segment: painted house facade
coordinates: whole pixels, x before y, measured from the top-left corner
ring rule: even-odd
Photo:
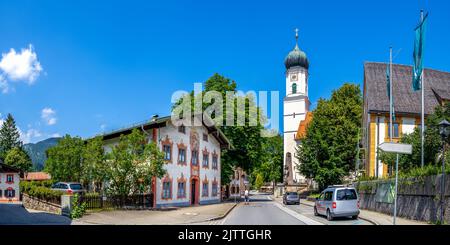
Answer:
[[[163,178],[152,178],[153,206],[158,208],[169,206],[187,206],[191,205],[219,203],[221,199],[221,150],[230,146],[229,141],[221,131],[214,126],[207,126],[202,119],[201,126],[174,126],[178,124],[172,122],[171,117],[164,117],[162,118],[155,118],[148,122],[143,123],[109,133],[103,134],[104,146],[106,152],[111,151],[112,147],[118,143],[120,135],[130,133],[134,129],[141,129],[147,136],[148,142],[152,141],[157,143],[158,146],[164,154],[166,163],[164,167],[167,172]]]
[[[389,99],[387,95],[386,69],[388,64],[384,63],[368,62],[364,64],[364,89],[363,93],[364,107],[362,124],[363,132],[362,144],[365,151],[363,163],[365,175],[372,177],[384,177],[390,174],[392,170],[378,159],[378,147],[381,143],[390,141],[390,130]],[[392,70],[392,80],[395,116],[395,121],[393,121],[393,142],[398,142],[403,135],[412,133],[416,127],[421,127],[421,91],[412,91],[412,66],[394,64]],[[425,81],[424,91],[425,105],[425,117],[433,112],[436,107],[450,101],[450,73],[429,69],[424,69]]]
[[[19,187],[21,174],[20,171],[14,168],[4,164],[3,163],[0,159],[0,202],[4,202],[19,201],[20,199],[20,189]]]

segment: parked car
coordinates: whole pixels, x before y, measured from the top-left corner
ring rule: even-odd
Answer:
[[[285,192],[283,196],[283,204],[287,205],[292,203],[295,204],[300,204],[300,197],[297,192]]]
[[[347,217],[351,216],[353,219],[357,219],[360,212],[359,207],[359,197],[356,190],[352,187],[340,186],[329,186],[322,192],[315,202],[314,209],[314,213],[316,216],[321,215],[325,215],[329,221],[336,217]]]
[[[85,192],[85,191],[80,183],[74,182],[58,182],[54,184],[53,184],[51,188],[53,190],[66,192],[68,194],[77,194],[75,193],[81,194]]]

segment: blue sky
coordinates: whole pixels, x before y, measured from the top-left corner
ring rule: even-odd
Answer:
[[[239,90],[279,90],[282,96],[285,92],[283,59],[295,45],[294,28],[300,28],[299,47],[307,53],[310,63],[309,97],[314,102],[321,97],[329,97],[332,91],[347,81],[362,84],[364,61],[388,61],[388,46],[393,46],[397,54],[395,63],[412,64],[413,29],[418,21],[420,8],[424,8],[430,12],[425,61],[425,66],[450,72],[450,2],[445,0],[413,1],[378,0],[374,1],[139,1],[0,1],[0,51],[4,56],[14,48],[17,54],[31,45],[42,70],[33,70],[39,75],[32,81],[28,78],[6,81],[10,89],[7,93],[0,93],[0,112],[3,119],[7,113],[12,113],[27,141],[35,142],[52,135],[70,134],[85,137],[147,119],[154,114],[169,115],[171,95],[176,90],[192,90],[194,82],[202,82],[216,72],[237,81]]]

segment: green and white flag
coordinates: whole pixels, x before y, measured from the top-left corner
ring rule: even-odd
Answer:
[[[427,21],[428,13],[427,13],[420,23],[415,29],[415,37],[413,57],[414,62],[413,71],[412,84],[414,92],[415,91],[421,90],[422,86],[421,82],[421,78],[423,69],[423,55],[425,38],[426,26]]]
[[[390,96],[391,93],[390,88],[391,90],[390,83],[390,79],[391,73],[390,68],[390,64],[387,64],[386,74],[387,84],[387,94],[389,102],[390,102],[391,97]],[[392,111],[392,120],[395,121],[395,117],[394,102],[394,97],[392,94],[392,108],[389,109]],[[391,102],[390,105],[391,107]]]

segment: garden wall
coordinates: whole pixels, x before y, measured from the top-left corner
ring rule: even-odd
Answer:
[[[22,202],[24,207],[28,209],[30,209],[37,210],[60,215],[62,210],[60,205],[52,203],[39,199],[30,196],[24,193],[23,192]]]
[[[441,203],[440,204],[441,186],[441,179],[442,175],[436,175],[434,176],[419,177],[404,179],[399,179],[398,191],[397,210],[398,217],[402,217],[414,220],[425,221],[434,223],[440,219]],[[355,184],[358,190],[360,197],[360,208],[393,215],[393,200],[395,179],[388,180],[362,181]],[[447,223],[450,223],[450,175],[446,175],[445,179],[446,181],[444,199],[444,216]]]

